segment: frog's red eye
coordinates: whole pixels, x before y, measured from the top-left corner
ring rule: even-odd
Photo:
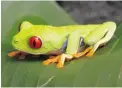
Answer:
[[[30,36],[29,42],[29,46],[32,48],[36,48],[37,49],[41,47],[42,46],[42,42],[40,38],[36,36],[32,36],[31,38]]]

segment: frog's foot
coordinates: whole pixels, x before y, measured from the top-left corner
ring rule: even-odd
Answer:
[[[47,65],[51,63],[54,63],[58,61],[59,56],[52,56],[48,58],[48,59],[42,62],[44,63],[42,64]]]
[[[74,57],[72,55],[68,54],[61,54],[58,60],[57,68],[62,68],[64,65],[64,63],[66,59],[70,60]]]
[[[92,52],[91,53],[88,52],[93,51],[92,50],[92,46],[88,47],[87,49],[82,52],[74,54],[72,55],[76,58],[78,58],[87,54],[88,53],[90,53],[88,55],[90,55],[91,54],[92,56]]]
[[[8,54],[9,57],[13,57],[19,54],[21,51],[13,51],[9,53]]]
[[[85,55],[88,57],[94,56],[93,55],[95,51],[92,49]]]
[[[64,65],[65,59],[72,59],[74,57],[72,55],[66,54],[63,54],[59,55],[55,57],[54,56],[48,59],[43,62],[44,65],[48,65],[48,64],[57,62],[57,68],[62,68]]]
[[[9,53],[8,54],[9,57],[13,57],[18,56],[18,59],[24,59],[26,55],[26,53],[19,51],[13,51]]]

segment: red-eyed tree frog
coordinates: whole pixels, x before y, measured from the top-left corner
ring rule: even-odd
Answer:
[[[75,25],[60,26],[42,25],[35,25],[27,21],[23,21],[21,25],[20,26],[20,32],[13,36],[12,44],[15,49],[17,49],[17,51],[10,52],[8,55],[12,57],[21,52],[21,53],[23,52],[22,56],[25,56],[26,54],[41,55],[41,54],[46,55],[57,55],[52,57],[50,57],[46,60],[42,62],[44,63],[42,64],[47,65],[51,63],[57,63],[57,67],[60,68],[64,66],[64,62],[67,60],[71,60],[75,58],[78,58],[82,56],[92,56],[99,47],[100,46],[107,43],[112,37],[114,35],[116,28],[116,23],[111,21],[106,22],[99,24],[93,24]]]

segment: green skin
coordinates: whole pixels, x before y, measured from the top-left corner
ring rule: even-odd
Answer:
[[[73,54],[77,53],[77,49],[78,51],[80,37],[83,37],[84,39],[85,44],[91,46],[95,44],[105,35],[108,30],[109,29],[113,28],[116,24],[113,22],[106,22],[102,24],[95,24],[81,25],[77,25],[61,26],[57,27],[46,25],[34,25],[27,21],[25,21],[21,24],[20,28],[20,32],[13,37],[12,44],[14,48],[20,51],[21,51],[32,54],[36,55],[41,54],[48,54],[50,52],[60,49],[65,41],[68,35],[68,42],[65,54]],[[38,49],[34,49],[29,46],[29,38],[33,36],[39,36],[42,41],[42,47]]]

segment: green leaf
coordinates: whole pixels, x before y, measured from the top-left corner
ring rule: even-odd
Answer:
[[[2,87],[29,87],[54,86],[82,86],[86,87],[95,86],[122,86],[122,60],[121,56],[122,52],[122,35],[121,37],[122,31],[121,32],[122,27],[122,23],[121,25],[120,23],[115,34],[115,37],[104,47],[98,50],[94,56],[92,57],[84,57],[68,62],[66,62],[65,67],[61,69],[57,69],[55,65],[56,64],[47,65],[49,66],[44,66],[41,64],[42,60],[40,62],[40,58],[47,58],[45,57],[35,58],[31,56],[29,56],[24,60],[18,60],[15,58],[11,58],[7,56],[8,52],[14,50],[11,44],[12,37],[18,32],[18,28],[20,23],[25,20],[27,20],[35,24],[43,24],[58,25],[62,25],[77,24],[66,14],[67,13],[61,9],[55,2],[51,1],[36,2],[30,1],[29,2],[25,1],[13,1],[6,2],[8,1],[2,1],[2,28],[1,32],[2,36],[2,48],[1,53],[2,67],[2,71],[1,75],[2,79]]]

